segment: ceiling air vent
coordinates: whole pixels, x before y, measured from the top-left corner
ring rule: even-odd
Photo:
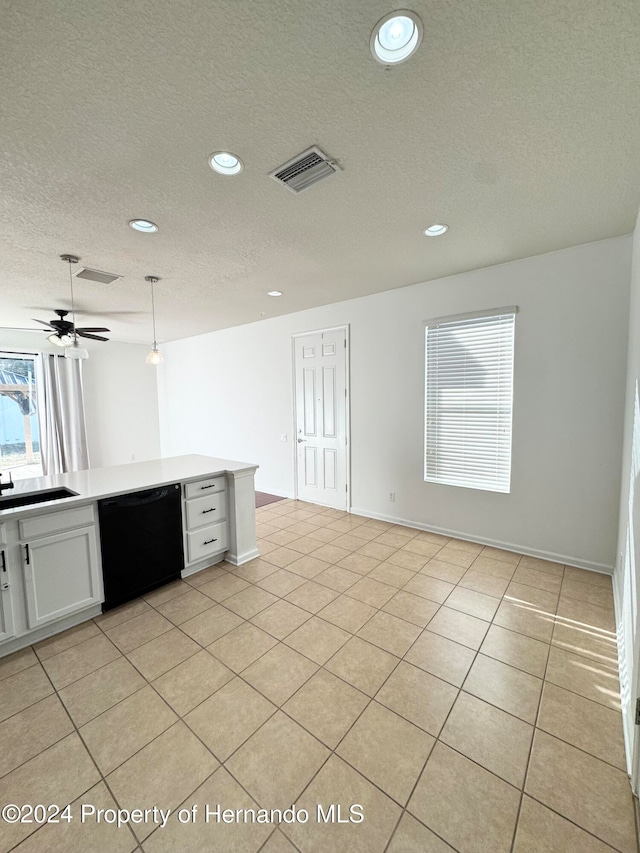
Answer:
[[[275,180],[293,192],[298,193],[339,171],[340,167],[317,147],[313,146],[268,174]]]
[[[121,278],[121,276],[89,268],[80,268],[76,274],[75,272],[75,277],[102,284],[110,284]]]

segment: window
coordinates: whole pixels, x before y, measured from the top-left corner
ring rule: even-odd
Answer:
[[[0,471],[5,472],[11,471],[13,478],[42,476],[36,394],[35,365],[35,356],[19,353],[0,353]]]
[[[505,493],[510,492],[514,327],[517,308],[509,307],[484,312],[441,318],[427,323],[425,333],[425,481]]]

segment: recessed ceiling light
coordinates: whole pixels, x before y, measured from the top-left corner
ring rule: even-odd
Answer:
[[[433,224],[425,229],[423,233],[427,236],[441,236],[447,231],[449,226],[444,224]]]
[[[209,163],[212,169],[217,172],[224,175],[234,175],[239,173],[243,168],[243,163],[237,156],[229,152],[214,152],[209,158]]]
[[[385,66],[398,64],[409,58],[417,49],[422,41],[423,29],[421,20],[414,12],[406,10],[399,10],[389,14],[381,19],[376,25],[371,35],[370,46],[374,59]]]
[[[134,219],[129,222],[129,224],[133,229],[143,233],[153,233],[158,231],[158,226],[154,223],[150,221],[142,219]]]
[[[268,291],[267,294],[268,295],[272,297],[279,297],[283,295],[282,291],[276,290],[271,290],[273,291]]]

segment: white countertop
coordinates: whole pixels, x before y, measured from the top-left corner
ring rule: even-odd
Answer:
[[[16,481],[13,489],[2,492],[2,496],[9,498],[39,491],[64,487],[76,492],[75,496],[12,508],[3,509],[0,499],[0,520],[6,520],[44,509],[60,509],[125,493],[148,489],[173,483],[179,483],[219,474],[237,474],[254,472],[258,465],[194,454],[121,465],[46,476]]]

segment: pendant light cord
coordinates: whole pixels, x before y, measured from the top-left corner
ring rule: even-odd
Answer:
[[[155,318],[154,286],[155,282],[152,277],[151,282],[152,310],[153,334],[153,348],[157,349],[156,327]]]

